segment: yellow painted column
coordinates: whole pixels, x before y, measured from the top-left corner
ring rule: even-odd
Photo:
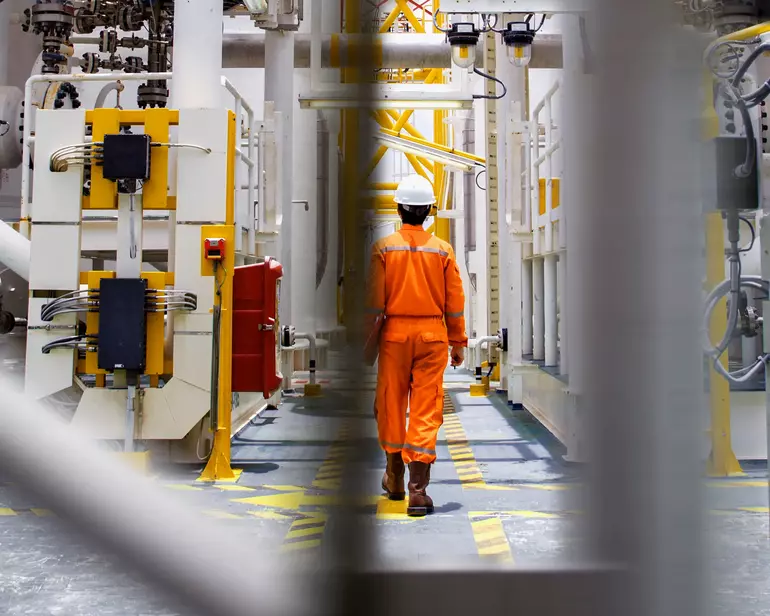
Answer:
[[[233,313],[233,280],[235,268],[235,231],[234,218],[236,135],[236,119],[234,113],[229,111],[226,204],[225,225],[209,225],[201,227],[201,276],[212,276],[212,283],[215,289],[215,305],[219,311],[219,348],[217,410],[217,424],[215,428],[212,453],[204,470],[199,477],[199,481],[210,482],[232,482],[237,480],[242,471],[231,468],[232,404],[232,335]],[[225,250],[221,262],[207,260],[203,252],[205,238],[223,238],[225,242]]]
[[[709,460],[708,473],[712,476],[733,476],[743,474],[741,467],[732,449],[731,436],[730,383],[709,364],[709,399],[711,415],[711,452]],[[706,227],[706,255],[707,285],[709,291],[722,281],[725,275],[724,234],[724,227],[720,211],[707,214]],[[713,344],[720,340],[727,327],[726,298],[722,298],[713,312],[709,327],[709,335]],[[720,359],[723,366],[728,368],[728,356],[726,351]]]

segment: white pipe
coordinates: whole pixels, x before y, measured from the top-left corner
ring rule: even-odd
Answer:
[[[312,266],[318,261],[318,216],[319,212],[318,177],[318,110],[301,109],[297,97],[299,93],[308,91],[313,81],[311,69],[294,69],[293,73],[294,97],[292,103],[293,125],[292,129],[293,151],[291,173],[292,200],[291,223],[291,263],[286,263],[291,289],[291,322],[298,330],[314,336],[317,332],[316,325],[317,310],[316,293],[316,268]],[[304,0],[305,15],[314,15],[317,21],[314,25],[320,29],[320,5],[324,0]],[[308,19],[300,23],[300,32],[307,33],[312,25]],[[287,79],[292,80],[291,74]]]
[[[29,282],[30,250],[30,241],[15,230],[5,222],[0,221],[0,262],[25,280]]]
[[[170,599],[169,611],[195,615],[218,613],[239,616],[266,613],[280,615],[321,613],[309,604],[309,594],[291,592],[300,582],[284,560],[267,563],[250,537],[244,537],[229,525],[215,524],[148,479],[131,470],[127,464],[108,452],[100,451],[96,443],[55,417],[41,406],[16,393],[14,385],[0,379],[0,426],[0,464],[4,474],[29,496],[55,511],[63,523],[84,536],[101,551],[111,553],[127,570],[136,572]],[[208,556],[201,559],[201,550]],[[29,446],[34,442],[40,449]]]
[[[568,350],[568,325],[569,317],[567,295],[567,270],[568,264],[566,251],[559,252],[557,267],[557,289],[558,293],[557,304],[557,337],[559,344],[559,370],[560,374],[564,375],[569,373]]]
[[[544,290],[544,358],[546,366],[554,366],[558,364],[557,345],[557,257],[555,254],[547,254],[544,259],[544,272],[543,276]]]
[[[553,143],[552,118],[552,98],[549,96],[545,101],[545,139],[547,146],[544,156],[546,157],[545,172],[545,189],[546,193],[545,198],[546,211],[545,234],[545,252],[550,253],[553,251],[553,233],[552,210],[553,206],[552,197],[553,193],[552,186],[553,171],[552,158],[552,154],[558,144]],[[554,320],[555,318],[555,292],[554,294]],[[555,279],[555,263],[553,275]],[[557,88],[550,88],[555,92]],[[546,310],[550,309],[547,304]]]
[[[319,159],[319,164],[325,160],[328,164],[326,168],[327,175],[326,186],[326,225],[328,229],[326,236],[326,246],[327,252],[325,273],[316,294],[317,304],[317,331],[333,332],[338,326],[337,300],[339,255],[338,224],[339,210],[339,160],[338,137],[340,130],[340,113],[336,111],[324,111],[323,114],[328,131],[327,150],[324,158]],[[339,31],[341,19],[339,2],[333,2],[323,6],[320,31],[324,36]],[[333,69],[323,69],[320,74],[320,79],[323,85],[340,84],[340,71]],[[314,3],[312,10],[317,9]],[[324,214],[319,210],[319,215]]]
[[[521,292],[522,304],[522,355],[531,355],[533,352],[533,260],[524,260],[522,263],[522,288]]]
[[[293,157],[293,111],[296,100],[294,93],[294,47],[293,34],[281,31],[267,31],[265,35],[265,44],[266,66],[264,80],[264,94],[266,102],[273,101],[275,112],[279,115],[281,134],[276,134],[281,160],[281,178],[267,178],[280,186],[281,201],[279,205],[281,221],[279,236],[279,255],[281,262],[288,265],[291,261],[291,219],[293,186],[292,181]],[[280,320],[285,323],[291,323],[293,299],[290,282],[283,286],[280,309]]]
[[[8,61],[10,54],[10,40],[9,36],[10,16],[10,2],[0,2],[0,86],[4,85],[8,85]]]
[[[220,77],[222,68],[222,47],[223,37],[222,4],[221,0],[174,0],[174,33],[173,68],[175,79],[172,95],[174,108],[189,108],[216,109],[221,107]]]
[[[407,37],[394,33],[387,33],[371,35],[339,35],[335,37],[338,61],[332,64],[332,42],[331,29],[325,28],[320,39],[320,55],[321,69],[338,68],[346,63],[350,47],[349,41],[354,41],[353,49],[358,48],[362,40],[369,39],[382,50],[380,68],[391,69],[452,68],[451,48],[443,34],[411,34]],[[266,38],[263,32],[229,32],[224,34],[223,53],[223,68],[264,68],[269,65],[266,61]],[[533,56],[529,68],[562,68],[561,48],[561,36],[538,34],[533,43]],[[312,68],[313,35],[295,34],[294,39],[295,51],[294,68]],[[483,43],[477,46],[478,68],[483,68]],[[324,22],[327,11],[340,13],[338,6],[330,9],[324,5]],[[340,28],[338,18],[336,28]]]
[[[536,257],[532,259],[533,279],[533,313],[533,359],[539,361],[545,359],[545,340],[544,307],[544,264],[542,258]]]

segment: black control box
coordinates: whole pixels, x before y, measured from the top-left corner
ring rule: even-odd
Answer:
[[[110,134],[104,136],[103,157],[103,177],[112,181],[125,180],[132,180],[147,181],[150,176],[150,162],[151,140],[149,135],[139,134]]]
[[[137,278],[117,278],[115,279],[102,279],[100,284],[99,305],[98,366],[105,371],[123,370],[139,372],[144,371],[146,360],[146,323],[145,300],[147,288],[147,280]]]

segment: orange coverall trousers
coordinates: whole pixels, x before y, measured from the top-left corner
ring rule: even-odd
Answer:
[[[436,457],[436,444],[438,432],[443,422],[443,378],[448,362],[448,339],[446,327],[442,317],[388,317],[381,333],[375,408],[380,444],[389,454],[401,451],[404,463],[417,462],[432,463]],[[409,418],[407,423],[407,407],[409,407]]]

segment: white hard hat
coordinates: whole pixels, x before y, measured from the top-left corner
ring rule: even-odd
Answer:
[[[394,201],[408,210],[415,208],[424,208],[435,204],[436,200],[432,184],[423,176],[414,174],[409,176],[400,182],[395,193]]]

